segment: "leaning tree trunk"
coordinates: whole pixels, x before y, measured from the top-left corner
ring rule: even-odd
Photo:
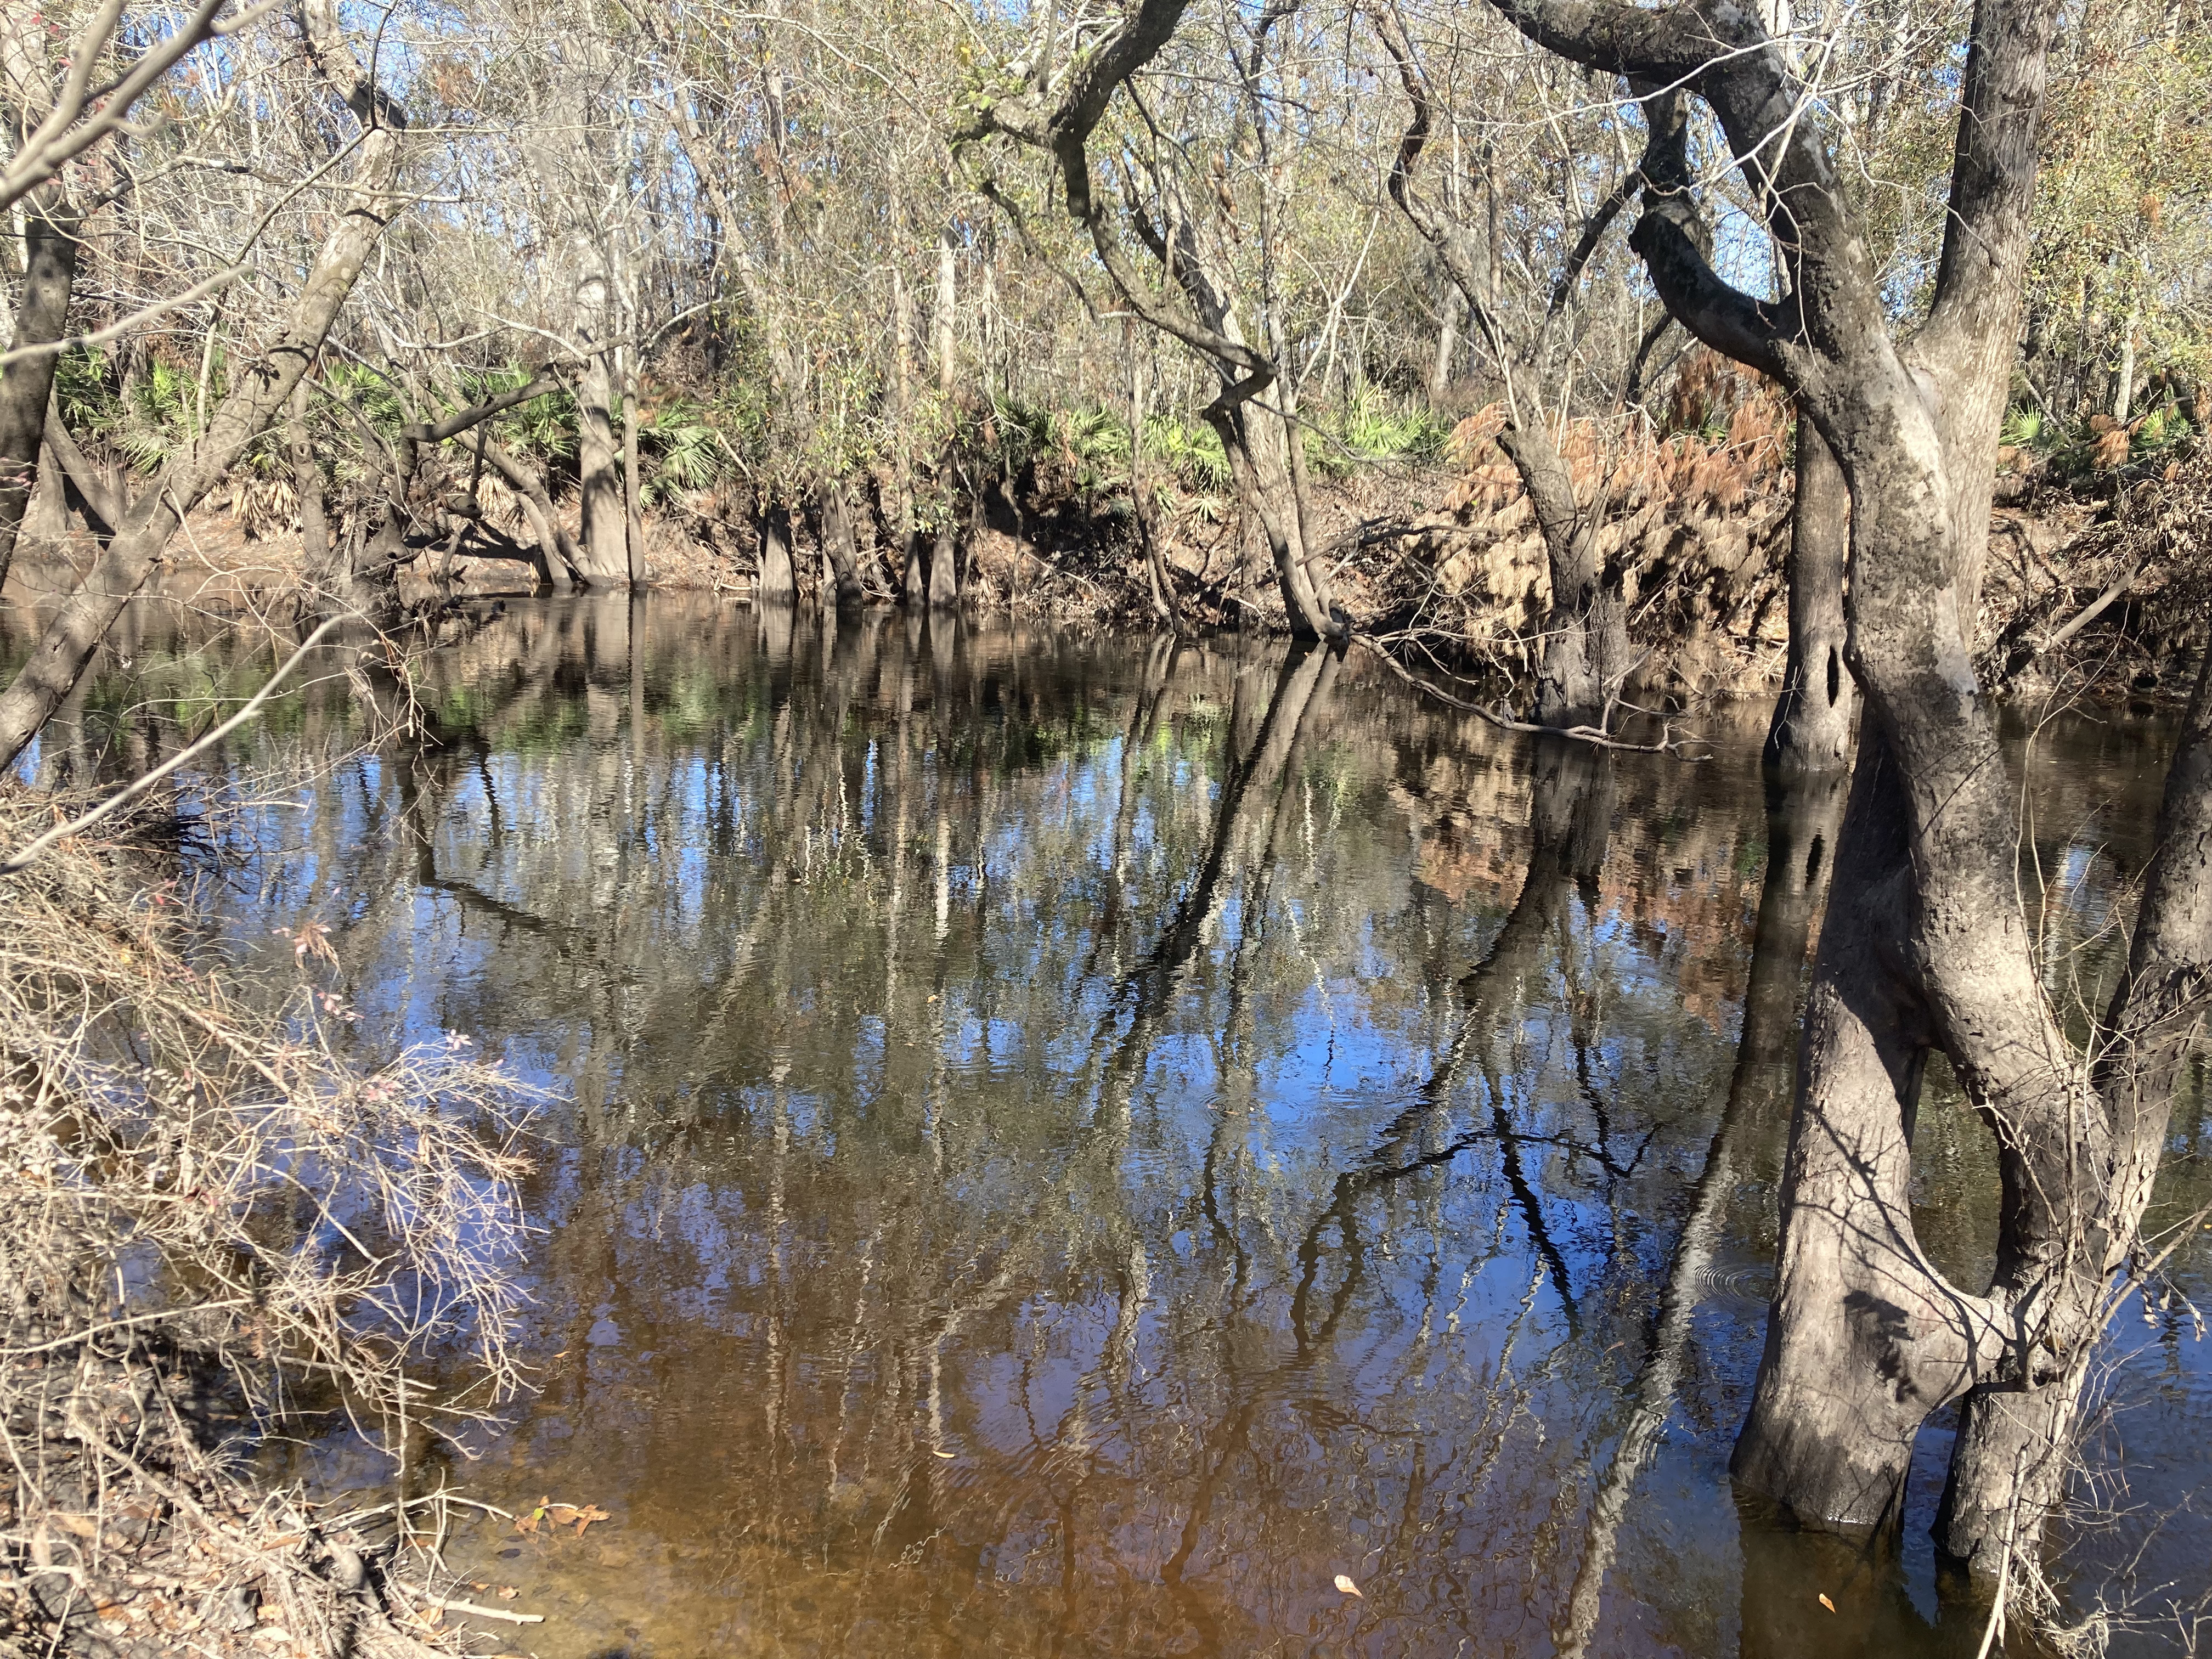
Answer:
[[[1842,471],[1814,422],[1801,411],[1796,428],[1796,473],[1788,569],[1788,648],[1784,687],[1775,706],[1764,750],[1764,764],[1777,778],[1790,779],[1849,767],[1860,714],[1856,685],[1845,662],[1844,576],[1849,547],[1850,495]]]
[[[1326,568],[1308,543],[1304,495],[1293,470],[1299,463],[1293,453],[1300,436],[1274,406],[1252,398],[1208,410],[1208,419],[1222,440],[1242,506],[1264,534],[1276,573],[1291,637],[1303,641],[1342,639],[1348,626],[1334,605]]]
[[[0,698],[0,767],[11,765],[76,683],[114,620],[150,576],[184,516],[225,476],[280,411],[329,332],[372,247],[404,200],[396,188],[404,114],[362,70],[341,31],[336,0],[305,0],[301,9],[311,52],[321,74],[342,92],[363,128],[358,156],[343,205],[302,284],[292,316],[270,344],[240,368],[231,390],[211,415],[200,443],[177,453],[46,629],[36,648]]]
[[[483,447],[486,460],[515,493],[538,539],[549,586],[555,592],[570,592],[581,562],[581,551],[563,526],[540,474],[488,437]]]
[[[1510,424],[1497,441],[1513,463],[1529,498],[1547,550],[1553,595],[1545,622],[1535,714],[1538,724],[1558,728],[1600,727],[1631,666],[1623,600],[1617,582],[1608,580],[1596,550],[1597,515],[1579,507],[1571,468],[1540,422],[1523,425]]]
[[[80,245],[76,234],[79,216],[58,180],[35,190],[25,201],[27,264],[11,350],[52,344],[65,337],[67,314]],[[38,482],[42,441],[59,352],[46,351],[12,362],[0,374],[0,586],[3,587],[31,495]]]

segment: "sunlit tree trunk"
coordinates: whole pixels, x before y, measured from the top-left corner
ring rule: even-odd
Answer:
[[[1765,764],[1777,776],[1787,778],[1849,768],[1858,726],[1859,702],[1856,683],[1846,663],[1847,632],[1844,596],[1849,545],[1850,492],[1841,471],[1813,421],[1801,416],[1797,427],[1796,483],[1788,565],[1788,647],[1784,687],[1774,708],[1765,748]]]
[[[67,336],[67,316],[78,259],[77,214],[58,180],[33,191],[25,202],[25,267],[10,350],[58,342]],[[58,352],[44,352],[13,362],[0,372],[0,587],[4,586],[31,497],[39,480],[42,440],[46,428]]]

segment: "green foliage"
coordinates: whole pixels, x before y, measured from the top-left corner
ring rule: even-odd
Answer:
[[[749,408],[719,408],[678,396],[664,401],[639,423],[642,497],[648,505],[664,505],[675,492],[705,492],[744,472]]]
[[[576,445],[576,408],[574,398],[565,390],[549,392],[510,409],[492,419],[492,437],[503,447],[528,454],[542,462],[562,462],[574,457]],[[448,413],[523,387],[534,377],[534,371],[517,365],[495,368],[462,370],[456,377],[456,392]],[[396,418],[389,430],[395,434],[398,422]]]
[[[1146,418],[1145,432],[1146,456],[1154,465],[1164,468],[1185,488],[1203,492],[1225,489],[1231,483],[1230,468],[1219,434],[1206,422],[1157,414]]]
[[[1451,428],[1422,402],[1396,398],[1372,382],[1361,382],[1341,408],[1304,434],[1309,465],[1332,477],[1347,474],[1364,461],[1430,461],[1443,454]]]

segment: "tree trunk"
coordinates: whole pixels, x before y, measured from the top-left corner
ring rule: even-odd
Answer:
[[[1255,398],[1208,410],[1208,419],[1222,439],[1242,506],[1263,534],[1276,573],[1291,636],[1302,641],[1340,639],[1349,626],[1334,607],[1325,568],[1306,540],[1307,526],[1297,473],[1304,471],[1298,433],[1276,408]]]
[[[11,350],[64,339],[68,311],[80,245],[76,235],[79,216],[58,179],[35,191],[24,201],[26,267]],[[48,351],[10,363],[0,374],[0,587],[3,587],[31,495],[38,481],[41,446],[59,353]]]
[[[937,373],[939,392],[949,398],[954,390],[957,360],[956,308],[957,250],[952,231],[949,225],[939,234],[934,314],[933,319]]]
[[[841,608],[858,605],[865,596],[858,572],[857,553],[848,499],[843,480],[833,477],[824,480],[817,489],[816,514],[823,566],[822,582],[822,593]]]
[[[1801,412],[1797,425],[1796,485],[1788,572],[1789,643],[1784,688],[1777,701],[1765,746],[1764,764],[1777,778],[1788,779],[1849,767],[1858,725],[1859,704],[1856,684],[1845,664],[1844,578],[1849,546],[1850,497],[1843,473],[1813,422]]]
[[[66,477],[51,443],[42,442],[37,483],[22,525],[22,534],[46,540],[58,540],[68,534],[70,525],[66,500]]]
[[[1558,728],[1601,726],[1631,667],[1624,611],[1617,584],[1608,580],[1596,555],[1597,514],[1579,507],[1571,469],[1543,425],[1509,424],[1497,441],[1513,463],[1526,490],[1546,545],[1552,588],[1551,605],[1545,620],[1535,714],[1537,723]]]
[[[789,516],[787,509],[777,504],[768,504],[757,514],[755,524],[758,544],[757,600],[768,606],[790,606],[797,600],[795,573],[791,554]]]
[[[923,551],[923,538],[913,521],[911,505],[909,501],[902,502],[900,539],[903,549],[901,603],[909,608],[920,608],[927,599],[927,583]]]
[[[29,659],[0,698],[0,768],[12,763],[78,680],[112,623],[150,575],[179,524],[286,406],[294,386],[319,349],[377,238],[404,203],[396,188],[404,115],[362,72],[339,27],[336,0],[304,0],[301,10],[316,66],[344,95],[364,129],[343,205],[307,275],[290,320],[259,356],[240,366],[231,389],[214,411],[199,443],[173,457],[155,488],[143,496],[89,574],[57,613]]]
[[[634,373],[625,374],[622,454],[626,578],[633,588],[642,586],[646,580],[639,462],[636,378]]]
[[[293,470],[301,542],[301,568],[304,585],[319,593],[334,593],[343,586],[347,573],[334,560],[326,512],[325,477],[310,439],[307,422],[309,388],[304,375],[293,389],[287,419],[287,442]]]
[[[936,532],[934,549],[929,561],[927,600],[932,609],[951,609],[957,606],[959,600],[957,526],[949,519]]]
[[[537,536],[548,584],[556,592],[569,592],[582,556],[562,525],[541,477],[491,439],[484,442],[484,457],[516,493]]]
[[[580,377],[578,394],[579,441],[578,461],[581,510],[582,553],[579,573],[587,587],[609,588],[626,586],[629,580],[627,523],[618,467],[618,447],[611,417],[612,381],[605,351],[592,354]]]
[[[1436,348],[1427,378],[1427,399],[1431,410],[1441,409],[1450,386],[1460,342],[1460,324],[1467,311],[1467,299],[1455,282],[1447,276],[1443,289]]]

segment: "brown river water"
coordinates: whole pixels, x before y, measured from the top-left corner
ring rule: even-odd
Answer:
[[[1761,1348],[1801,977],[1840,795],[1819,788],[1769,800],[1756,768],[1763,709],[1699,716],[1716,757],[1703,763],[1537,743],[1424,702],[1362,657],[1291,659],[1279,642],[1102,637],[897,617],[766,616],[699,598],[625,601],[525,602],[425,665],[417,732],[360,753],[360,689],[328,677],[234,744],[217,779],[316,775],[246,815],[222,910],[240,950],[289,956],[272,928],[326,924],[368,1052],[459,1031],[545,1088],[522,1340],[539,1386],[490,1426],[412,1445],[404,1481],[524,1511],[544,1498],[608,1513],[582,1534],[465,1520],[445,1547],[479,1602],[546,1616],[490,1638],[551,1659],[775,1656],[1973,1656],[1987,1609],[1939,1572],[1928,1541],[1949,1424],[1925,1431],[1899,1554],[1790,1533],[1732,1492],[1725,1468]],[[2179,1652],[2167,1606],[2212,1588],[2212,1523],[2185,1506],[2212,1474],[2212,1363],[2179,1309],[2125,1315],[2061,1580],[2078,1614],[2102,1598],[2151,1623],[2115,1651]],[[2071,716],[2019,741],[2053,981],[2093,1000],[2115,908],[2148,851],[2166,733],[2153,720]],[[140,763],[270,665],[149,614],[30,763],[33,773]],[[1953,1273],[1987,1273],[1996,1183],[1989,1139],[1938,1081],[1917,1129],[1921,1237]],[[379,1446],[313,1427],[263,1448],[270,1472],[337,1494],[391,1481]],[[2176,1113],[2167,1212],[2200,1202],[2212,1139],[2196,1088]],[[2212,1256],[2199,1249],[2179,1279],[2200,1301]]]

